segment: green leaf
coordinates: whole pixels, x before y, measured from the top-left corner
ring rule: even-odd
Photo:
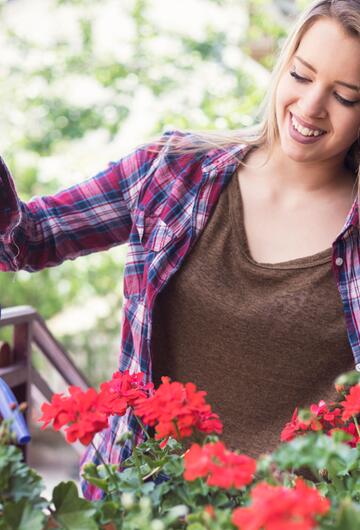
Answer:
[[[88,501],[79,497],[77,488],[74,482],[71,481],[67,482],[63,482],[54,488],[53,495],[53,500],[56,510],[54,517],[64,528],[64,530],[97,530],[98,526],[93,518],[96,511],[96,508]]]
[[[83,473],[83,477],[86,481],[107,492],[109,489],[109,480],[105,478],[104,479],[91,476],[89,476],[85,473]]]
[[[341,530],[354,530],[360,528],[360,508],[358,504],[352,503],[349,499],[345,499],[342,503],[338,511],[335,523],[334,522],[328,523],[325,520],[321,527],[322,529]]]
[[[299,470],[305,467],[310,469],[318,477],[321,470],[326,469],[330,471],[338,477],[342,477],[348,474],[353,467],[358,467],[358,457],[357,450],[348,446],[347,444],[335,441],[332,437],[317,433],[311,433],[299,437],[288,443],[281,444],[273,455],[274,460],[280,469],[287,470],[285,469]]]
[[[41,493],[44,487],[41,477],[26,464],[22,460],[23,456],[19,448],[11,445],[0,445],[0,502],[3,498],[7,501],[18,501],[23,498],[29,499],[35,508],[45,507],[46,503],[41,497]]]
[[[121,510],[118,503],[113,501],[104,501],[106,502],[101,502],[99,505],[99,509],[97,515],[99,522],[102,524],[110,523],[112,521],[120,514]]]
[[[343,387],[345,391],[346,390],[347,390],[352,386],[357,384],[360,383],[360,373],[354,370],[353,370],[340,375],[335,381],[335,385],[338,387]]]
[[[35,509],[30,501],[24,498],[16,502],[7,502],[4,507],[4,511],[0,523],[0,530],[42,530],[45,522],[45,516],[41,509]]]

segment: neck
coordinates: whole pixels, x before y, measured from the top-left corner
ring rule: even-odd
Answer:
[[[280,144],[276,144],[269,157],[268,149],[263,147],[255,150],[250,165],[260,166],[259,171],[263,178],[267,180],[267,186],[275,193],[288,194],[297,193],[295,194],[321,193],[338,189],[343,187],[344,185],[349,186],[354,180],[354,178],[344,165],[344,159],[330,159],[322,161],[300,162],[289,158],[282,150]]]

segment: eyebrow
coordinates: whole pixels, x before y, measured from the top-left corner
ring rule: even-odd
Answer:
[[[337,80],[336,79],[335,84],[339,84],[346,87],[358,92],[360,92],[360,86],[355,85],[341,81]],[[315,73],[317,73],[317,70],[309,63],[297,55],[294,57],[304,65]]]

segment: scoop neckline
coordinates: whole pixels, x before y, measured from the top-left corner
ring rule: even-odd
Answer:
[[[240,243],[239,248],[240,252],[246,259],[250,263],[255,267],[266,269],[298,269],[318,266],[332,261],[332,246],[326,249],[311,255],[275,263],[261,262],[256,261],[251,255],[244,220],[244,209],[243,200],[238,177],[239,166],[234,173],[231,180],[231,186],[229,186],[230,196],[230,213],[233,225],[235,228]]]

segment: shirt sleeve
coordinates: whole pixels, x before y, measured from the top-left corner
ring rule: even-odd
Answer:
[[[4,162],[0,157],[0,271],[14,271],[22,269],[31,272],[57,265],[68,259],[74,259],[80,256],[99,251],[127,242],[131,230],[134,211],[136,207],[138,194],[160,152],[148,145],[139,148],[118,162],[110,164],[108,168],[93,177],[50,196],[35,197],[26,203],[22,202],[17,194],[14,181]]]

